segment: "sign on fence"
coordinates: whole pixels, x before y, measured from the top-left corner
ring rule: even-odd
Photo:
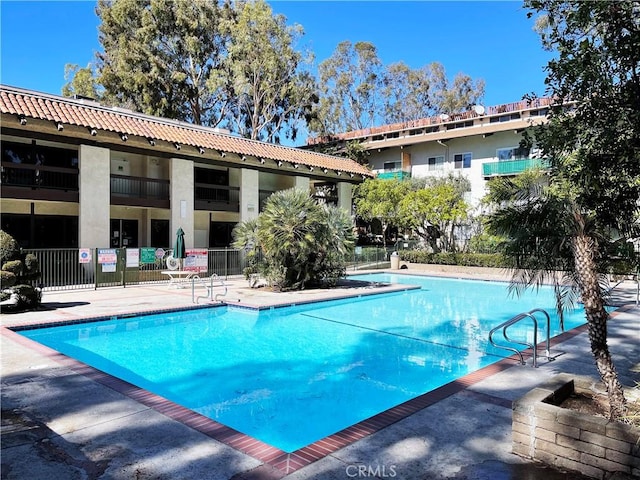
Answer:
[[[208,271],[207,261],[208,253],[207,249],[187,249],[186,252],[187,257],[184,260],[183,266],[183,270],[188,271],[194,271],[200,273]]]
[[[126,267],[130,268],[135,267],[139,267],[140,259],[140,250],[137,248],[126,248]]]
[[[98,258],[98,262],[102,267],[102,272],[116,272],[117,256],[116,249],[99,249],[97,254]]]
[[[91,249],[87,248],[83,248],[79,249],[79,263],[82,264],[86,264],[91,263],[92,257],[91,253]]]
[[[147,248],[140,248],[141,252],[140,259],[141,263],[146,264],[151,264],[155,263],[156,255],[156,250],[153,248],[145,247]]]

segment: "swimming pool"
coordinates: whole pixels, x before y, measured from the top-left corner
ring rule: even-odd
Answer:
[[[151,315],[23,331],[19,333],[101,370],[141,387],[287,452],[292,452],[317,440],[499,360],[506,355],[488,345],[487,334],[492,327],[520,312],[541,307],[552,313],[554,302],[550,288],[528,293],[519,299],[508,298],[505,283],[386,274],[353,277],[364,280],[421,285],[419,290],[258,311],[230,306]],[[584,323],[584,312],[578,310],[564,319],[567,329]],[[557,327],[557,321],[553,315],[552,326]]]

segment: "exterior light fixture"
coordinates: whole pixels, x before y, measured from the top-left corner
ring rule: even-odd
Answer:
[[[20,115],[19,120],[21,125],[23,125],[23,126],[27,124],[27,120],[25,116],[24,115]]]
[[[149,137],[148,141],[151,146],[156,146],[156,143],[154,139],[150,138]]]
[[[294,163],[293,166],[293,168],[297,169],[299,168],[299,164],[298,163]]]
[[[128,139],[128,135],[124,133],[123,132],[120,136],[123,142],[126,142]]]
[[[241,161],[243,161],[243,162],[247,160],[247,157],[244,155],[241,156]]]
[[[89,128],[89,132],[91,136],[96,136],[97,134],[97,130],[94,128]]]
[[[313,172],[314,169],[313,166],[309,166],[309,171],[312,172]]]
[[[323,171],[323,173],[326,173],[324,174],[328,173],[328,169],[324,168]]]
[[[350,173],[350,177],[353,178],[354,176],[354,174],[352,173]]]
[[[222,158],[226,157],[226,152],[222,151],[221,150],[220,155]]]
[[[63,131],[64,129],[63,123],[59,122],[57,124],[57,130],[59,131]]]
[[[343,173],[341,171],[336,171],[337,176],[339,176]]]
[[[174,145],[177,151],[178,149],[178,151],[181,150],[181,145],[178,143],[174,143]]]
[[[282,161],[278,161],[277,164],[278,167],[281,167],[283,163]]]
[[[199,153],[201,154],[205,154],[205,149],[202,147],[198,147]]]
[[[265,163],[265,159],[264,158],[260,158],[260,163],[263,164]]]

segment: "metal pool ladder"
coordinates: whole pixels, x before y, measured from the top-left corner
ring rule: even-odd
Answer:
[[[209,299],[212,301],[218,301],[218,297],[226,296],[227,292],[227,286],[223,280],[218,275],[214,273],[210,277],[202,278],[197,275],[193,276],[191,280],[192,286],[192,302],[198,304],[200,299]],[[197,284],[205,287],[207,291],[207,295],[203,296],[201,295],[196,297],[196,292],[195,290]],[[215,287],[221,287],[224,291],[221,293],[214,294],[214,280],[216,283]],[[205,281],[208,280],[208,283]]]
[[[494,333],[502,328],[502,336],[506,342],[527,346],[532,350],[533,356],[533,367],[537,369],[537,352],[538,320],[535,313],[543,313],[546,319],[546,356],[548,361],[552,361],[556,359],[550,355],[550,316],[545,310],[538,308],[526,312],[520,313],[509,320],[497,326],[490,331],[489,336],[489,341],[494,347],[508,350],[513,352],[519,356],[521,365],[525,365],[526,363],[521,352],[513,347],[496,343],[493,338]],[[533,339],[533,343],[514,340],[507,335],[507,330],[510,326],[527,319],[532,320],[534,326]],[[563,326],[561,325],[562,330],[564,330]]]

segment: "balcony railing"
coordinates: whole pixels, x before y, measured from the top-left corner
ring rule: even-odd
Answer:
[[[377,178],[384,179],[394,179],[403,180],[411,178],[411,173],[406,171],[400,170],[389,171],[381,172],[377,174]]]
[[[535,168],[546,169],[550,166],[549,161],[544,159],[537,159],[525,158],[527,159],[509,160],[494,162],[487,162],[483,164],[483,173],[484,177],[515,175],[523,172],[526,170]]]
[[[7,198],[16,198],[38,200],[49,200],[78,202],[78,183],[79,174],[77,168],[68,168],[7,162],[2,162],[1,169],[2,197]]]
[[[169,208],[170,204],[169,196],[170,184],[169,180],[152,179],[148,178],[117,175],[111,175],[111,203],[115,205],[144,206],[162,208]]]
[[[239,212],[239,197],[240,191],[239,187],[233,187],[207,184],[203,183],[195,183],[195,210],[207,210],[224,211]]]

